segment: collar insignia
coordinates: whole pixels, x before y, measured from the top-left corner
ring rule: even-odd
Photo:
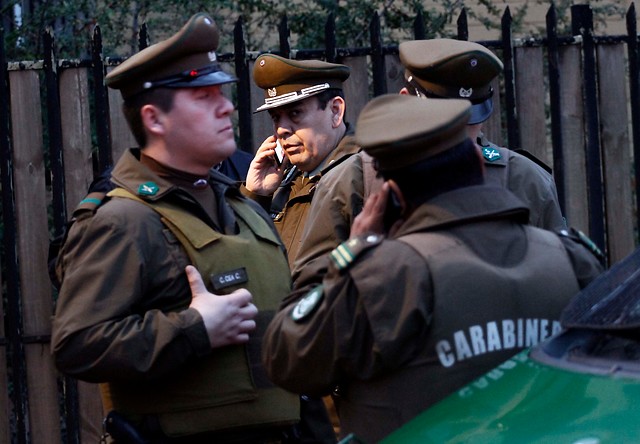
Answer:
[[[482,149],[483,156],[487,161],[492,162],[501,159],[501,155],[499,151],[497,149],[493,148],[488,148],[486,147]]]
[[[141,184],[138,189],[138,194],[141,195],[149,196],[153,196],[157,194],[159,190],[159,186],[156,183],[152,182],[148,182]]]

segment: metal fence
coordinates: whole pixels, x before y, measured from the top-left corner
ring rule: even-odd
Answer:
[[[0,319],[0,403],[0,443],[94,443],[101,432],[102,411],[97,386],[57,375],[49,354],[50,318],[55,297],[47,273],[48,239],[62,232],[68,214],[82,197],[94,175],[111,164],[127,147],[135,145],[120,111],[121,99],[118,92],[109,91],[103,86],[104,74],[121,60],[103,56],[99,27],[94,32],[91,60],[56,60],[54,35],[48,35],[42,60],[27,62],[6,61],[4,48],[0,48],[0,166],[3,233],[1,254],[3,301]],[[527,150],[552,165],[561,203],[569,224],[586,232],[607,254],[610,265],[631,253],[637,243],[640,133],[638,43],[635,8],[632,3],[627,14],[627,36],[594,36],[592,12],[588,5],[572,6],[572,36],[557,35],[556,10],[551,6],[548,13],[546,38],[513,37],[511,30],[511,16],[507,7],[502,19],[502,39],[479,42],[498,53],[506,69],[494,86],[497,91],[495,113],[485,125],[485,133],[498,144]],[[354,122],[363,105],[373,96],[396,92],[403,86],[403,71],[398,59],[398,46],[382,42],[379,17],[372,16],[369,48],[337,48],[333,16],[327,19],[325,48],[310,50],[289,48],[287,18],[281,21],[279,54],[300,59],[322,59],[343,63],[353,68],[345,87],[348,120]],[[252,114],[264,96],[249,78],[257,54],[245,51],[243,22],[237,22],[234,32],[234,54],[221,54],[221,62],[240,79],[237,85],[229,86],[229,94],[236,98],[239,148],[253,152],[273,129],[266,113]],[[458,39],[468,39],[465,12],[458,19]],[[417,15],[414,30],[416,39],[426,38],[422,17]],[[139,41],[145,47],[147,39],[144,29]]]

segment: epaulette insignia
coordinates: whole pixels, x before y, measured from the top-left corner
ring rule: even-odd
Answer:
[[[73,212],[73,217],[76,218],[80,217],[81,214],[93,214],[102,203],[104,202],[106,194],[105,192],[91,192],[77,205]]]
[[[565,237],[569,237],[574,239],[580,242],[584,246],[603,264],[605,260],[605,256],[601,249],[586,235],[581,231],[571,227],[569,231],[565,230],[561,230],[559,234]]]
[[[483,155],[483,156],[487,161],[492,162],[501,159],[501,155],[499,151],[497,149],[489,147],[483,147],[482,151]]]
[[[339,271],[348,268],[351,263],[356,259],[359,254],[368,248],[380,242],[383,238],[381,235],[371,234],[364,237],[357,237],[344,242],[334,249],[330,254],[330,257]]]
[[[141,184],[138,188],[138,194],[140,195],[153,196],[158,193],[159,189],[159,187],[156,183],[152,182],[148,182]]]
[[[294,322],[300,322],[314,312],[317,306],[323,300],[323,286],[319,285],[307,293],[304,297],[300,299],[291,312],[291,317]]]

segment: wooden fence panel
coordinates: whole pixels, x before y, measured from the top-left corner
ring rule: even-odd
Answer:
[[[274,133],[274,129],[272,121],[268,112],[260,112],[252,114],[253,140],[253,152],[255,152],[266,138]],[[264,104],[264,91],[256,86],[251,75],[250,83],[251,87],[251,110],[253,111],[263,104]],[[249,64],[249,72],[252,73],[255,60],[252,60]]]
[[[23,322],[23,330],[26,337],[43,337],[49,335],[51,329],[50,320],[52,309],[50,284],[47,273],[48,235],[47,205],[44,157],[42,147],[41,106],[39,92],[39,76],[37,71],[15,71],[10,73],[12,122],[22,122],[13,126],[13,160],[16,209],[16,219],[18,230],[18,250]],[[33,442],[60,443],[60,429],[56,373],[47,343],[26,341],[25,348],[29,402],[30,432]]]
[[[115,164],[122,154],[128,149],[137,145],[124,116],[122,110],[122,106],[123,100],[120,91],[107,87],[108,93],[110,128],[110,134],[112,146],[112,156],[113,164]]]
[[[60,76],[60,94],[65,175],[65,191],[67,214],[69,218],[74,208],[86,194],[87,189],[93,177],[91,143],[91,134],[88,79],[89,71],[85,68],[63,70]],[[98,385],[77,381],[78,396],[80,433],[81,443],[97,443],[102,432],[102,424],[103,412]]]
[[[518,119],[521,148],[526,150],[550,166],[553,158],[547,146],[547,124],[545,114],[545,94],[543,62],[543,47],[519,47],[515,49],[516,71],[516,100],[518,112]]]
[[[355,126],[359,114],[362,109],[370,99],[370,94],[368,68],[368,61],[366,56],[351,57],[345,58],[339,62],[350,67],[351,71],[349,78],[345,81],[343,85],[346,104],[346,121]]]
[[[10,421],[10,406],[8,378],[9,376],[7,370],[7,347],[5,342],[0,347],[0,444],[9,444],[11,441],[10,430],[11,432]],[[7,338],[5,329],[4,314],[4,304],[0,304],[0,336],[4,342]],[[2,277],[0,273],[0,288],[3,288]]]
[[[599,83],[599,110],[603,159],[606,209],[607,241],[610,263],[615,263],[624,258],[634,250],[634,217],[633,208],[631,147],[629,133],[628,95],[626,90],[625,61],[626,46],[622,44],[598,45],[597,50],[597,58]]]
[[[568,225],[589,233],[589,214],[586,181],[585,139],[584,114],[582,99],[581,50],[580,46],[567,46],[561,48],[559,56],[560,86],[562,117],[563,152],[565,164],[565,176],[566,216]]]
[[[85,195],[93,176],[91,152],[91,130],[89,102],[88,73],[86,68],[64,69],[60,74],[60,96],[64,167],[66,208],[67,216],[70,217],[75,207]]]
[[[385,76],[387,91],[388,93],[397,94],[404,86],[404,68],[401,63],[398,55],[393,54],[385,56]]]

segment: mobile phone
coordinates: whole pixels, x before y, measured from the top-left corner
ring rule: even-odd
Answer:
[[[276,139],[276,143],[275,154],[274,158],[275,158],[277,166],[280,167],[282,164],[284,160],[284,151],[278,139]]]
[[[385,231],[389,231],[391,227],[401,216],[402,212],[402,208],[399,200],[397,196],[393,190],[389,187],[387,204],[383,218],[383,223]]]

